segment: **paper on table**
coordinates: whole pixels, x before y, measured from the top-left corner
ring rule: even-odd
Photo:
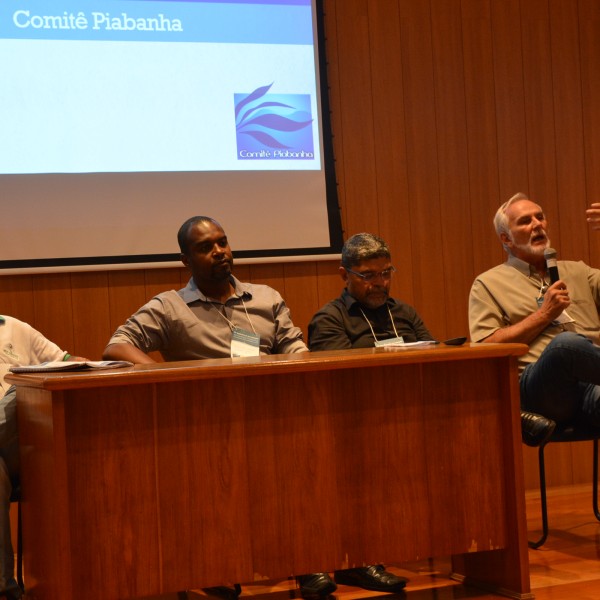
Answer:
[[[426,340],[428,341],[424,341],[408,342],[407,343],[401,342],[396,342],[388,344],[382,347],[389,349],[396,349],[400,348],[420,346],[433,345],[437,343],[436,341],[432,341]]]
[[[56,371],[89,370],[98,369],[109,369],[133,366],[133,363],[126,361],[50,361],[34,365],[16,366],[10,367],[10,371],[14,373],[52,372]]]

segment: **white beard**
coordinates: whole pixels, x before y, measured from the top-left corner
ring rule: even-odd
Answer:
[[[515,249],[520,251],[525,254],[532,255],[540,257],[544,255],[544,251],[550,246],[550,241],[547,237],[545,245],[542,246],[540,245],[533,246],[530,240],[527,244],[517,244],[513,243],[512,252],[513,254]]]

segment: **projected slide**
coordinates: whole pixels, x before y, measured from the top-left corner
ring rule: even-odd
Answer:
[[[0,220],[0,273],[69,268],[125,268],[130,265],[179,264],[176,230],[192,215],[206,215],[217,219],[227,231],[237,259],[291,260],[295,257],[326,257],[339,251],[341,232],[330,139],[323,115],[318,30],[318,0],[3,0],[0,5],[0,199],[9,208]]]
[[[312,170],[321,168],[313,40],[311,1],[251,2],[72,0],[62,2],[10,0],[0,3],[2,75],[0,102],[0,173],[73,173],[244,170]]]

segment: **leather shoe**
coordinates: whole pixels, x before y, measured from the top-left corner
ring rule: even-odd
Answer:
[[[13,600],[20,600],[23,595],[23,591],[14,578],[10,578],[7,582],[6,588],[0,592],[0,599]]]
[[[521,411],[521,419],[522,441],[527,445],[533,447],[539,446],[546,443],[556,428],[556,423],[552,420],[538,414],[526,411]]]
[[[406,585],[408,580],[386,571],[383,565],[371,565],[371,566],[335,571],[334,578],[336,583],[358,587],[372,591],[393,593],[401,591]]]
[[[300,589],[301,596],[306,599],[315,599],[324,598],[337,590],[337,586],[331,578],[328,573],[314,573],[312,574],[298,576],[297,579]]]
[[[237,600],[241,592],[241,585],[236,583],[233,587],[223,586],[219,586],[203,588],[203,590],[207,595],[217,597],[223,600]]]

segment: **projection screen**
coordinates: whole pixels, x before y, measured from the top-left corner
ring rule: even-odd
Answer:
[[[236,258],[260,261],[315,259],[339,253],[342,237],[335,187],[322,54],[319,50],[320,8],[316,0],[5,0],[0,5],[0,194],[2,201],[0,273],[162,266],[179,262],[176,231],[190,215],[208,215],[218,220],[227,232]]]

